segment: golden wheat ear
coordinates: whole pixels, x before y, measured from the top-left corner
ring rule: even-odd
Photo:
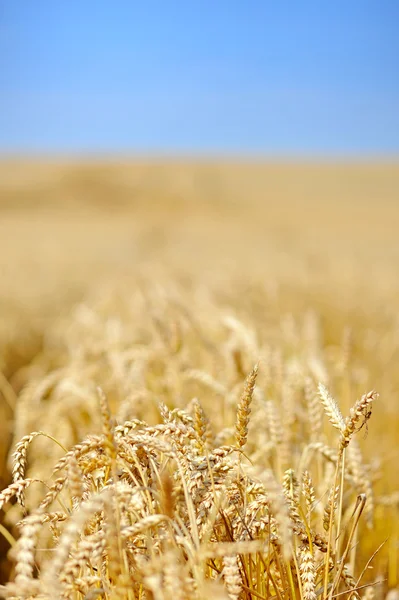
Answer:
[[[244,391],[238,403],[236,421],[236,443],[238,448],[243,448],[246,444],[248,433],[248,426],[250,418],[252,400],[257,377],[258,375],[258,364],[256,364],[248,376],[246,380]]]

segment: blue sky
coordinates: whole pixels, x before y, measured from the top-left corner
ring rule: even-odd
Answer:
[[[0,153],[105,153],[120,152],[170,154],[263,154],[275,156],[339,155],[399,155],[399,1],[337,0],[332,1],[237,0],[125,1],[59,0],[0,0]]]

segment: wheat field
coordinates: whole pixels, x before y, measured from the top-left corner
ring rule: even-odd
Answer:
[[[311,163],[175,160],[9,160],[0,161],[0,506],[1,598],[86,600],[274,599],[278,600],[397,599],[399,582],[399,478],[397,474],[399,417],[399,163]]]

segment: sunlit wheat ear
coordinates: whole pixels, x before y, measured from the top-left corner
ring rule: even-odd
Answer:
[[[63,489],[67,481],[67,477],[65,476],[63,477],[57,478],[54,482],[50,487],[50,488],[41,501],[39,505],[39,510],[44,510],[48,508],[56,499],[60,493]]]
[[[15,583],[24,587],[31,581],[33,580],[33,574],[35,563],[35,553],[37,542],[37,537],[42,525],[42,515],[37,514],[35,515],[31,515],[24,520],[21,533],[21,537],[18,541],[15,556],[15,560],[16,564],[15,569]]]
[[[238,564],[237,555],[231,556],[223,556],[223,570],[222,572],[228,594],[229,598],[232,600],[238,600],[242,590],[242,580],[240,570]]]
[[[73,454],[69,459],[67,470],[68,484],[71,497],[72,501],[73,508],[77,508],[83,496],[84,490],[83,478],[83,474],[80,468],[76,458]]]
[[[316,571],[314,558],[310,549],[307,545],[301,549],[300,562],[300,575],[302,584],[304,600],[316,600]]]
[[[240,399],[237,410],[236,421],[236,443],[239,449],[240,448],[244,447],[247,441],[248,431],[248,427],[251,409],[250,407],[258,373],[258,365],[257,363],[247,378],[244,391]]]
[[[40,580],[33,579],[23,583],[17,584],[13,582],[8,583],[7,586],[0,586],[0,597],[9,600],[30,600],[33,598],[43,598],[43,600],[49,600],[49,597],[46,595],[41,597],[41,589]]]
[[[289,507],[289,511],[290,517],[293,522],[301,522],[301,518],[299,514],[299,485],[293,469],[289,469],[284,473],[283,482],[283,492],[286,498]]]
[[[196,433],[198,437],[197,444],[198,449],[202,452],[208,447],[208,442],[210,437],[209,426],[209,422],[206,416],[202,406],[198,399],[194,399],[192,403],[194,407],[194,428]]]
[[[120,538],[121,534],[117,519],[119,508],[116,504],[115,500],[114,489],[112,491],[104,505],[105,511],[105,524],[108,559],[108,577],[116,588],[121,581],[122,571],[122,562]]]
[[[0,511],[7,502],[8,502],[15,496],[22,494],[33,482],[38,481],[34,479],[29,478],[11,484],[0,493]]]
[[[343,436],[342,446],[345,447],[349,444],[351,437],[359,426],[359,425],[362,420],[361,427],[368,424],[367,422],[371,416],[372,408],[372,404],[378,397],[378,393],[372,390],[361,397],[350,410],[350,414],[346,419],[344,423],[344,427],[342,431],[342,438]]]
[[[24,479],[26,470],[27,462],[27,451],[29,446],[34,438],[41,434],[38,432],[34,432],[30,434],[25,436],[24,436],[16,446],[15,451],[13,454],[13,461],[12,474],[14,483],[15,483]],[[23,491],[17,493],[17,500],[23,508],[25,505],[25,501]]]
[[[94,570],[90,570],[90,574],[85,575],[86,566],[89,564],[95,567],[99,573],[98,567],[105,554],[105,534],[104,529],[100,529],[93,535],[86,537],[82,536],[71,552],[60,576],[60,578],[65,598],[73,597],[74,591],[79,590],[85,593],[92,587],[96,588],[101,581],[101,577],[91,574]]]
[[[322,383],[319,383],[318,387],[320,399],[331,424],[342,433],[345,429],[345,422],[337,403]]]
[[[334,526],[335,520],[335,514],[338,506],[338,502],[339,486],[331,488],[329,493],[323,516],[323,527],[325,531],[329,531],[330,523]]]
[[[109,493],[103,492],[101,495],[93,496],[87,501],[81,504],[79,509],[69,520],[61,537],[51,562],[48,568],[43,575],[45,585],[48,591],[56,589],[59,584],[59,577],[68,558],[71,546],[76,540],[83,526],[90,516],[104,508],[104,503],[110,501],[110,497]]]
[[[315,492],[310,474],[308,471],[304,471],[302,478],[302,491],[305,501],[308,515],[310,515],[315,503],[316,499]]]
[[[65,469],[71,456],[75,456],[77,460],[78,459],[92,452],[102,452],[106,445],[105,441],[103,437],[98,435],[90,435],[85,439],[81,443],[77,444],[62,457],[58,461],[52,470],[52,477],[61,470]]]
[[[111,417],[111,414],[107,398],[101,387],[97,387],[97,393],[99,401],[100,406],[100,410],[102,421],[103,433],[105,437],[106,441],[106,446],[107,452],[111,459],[114,460],[116,459],[116,452],[114,436],[114,430]]]

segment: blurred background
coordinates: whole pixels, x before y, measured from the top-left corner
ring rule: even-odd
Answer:
[[[6,457],[14,432],[14,413],[18,395],[35,375],[49,373],[55,366],[53,334],[76,304],[104,290],[133,289],[138,280],[205,290],[248,319],[254,313],[271,343],[280,338],[277,329],[288,314],[296,318],[312,309],[320,318],[324,346],[332,353],[342,346],[353,358],[348,374],[335,388],[347,404],[370,386],[378,389],[383,399],[366,444],[372,450],[377,442],[385,464],[380,493],[388,493],[397,485],[392,474],[398,455],[395,438],[399,421],[397,356],[399,351],[399,239],[399,76],[399,4],[395,1],[277,2],[258,1],[146,2],[18,2],[0,1],[0,299],[0,467],[3,486],[9,479]]]

